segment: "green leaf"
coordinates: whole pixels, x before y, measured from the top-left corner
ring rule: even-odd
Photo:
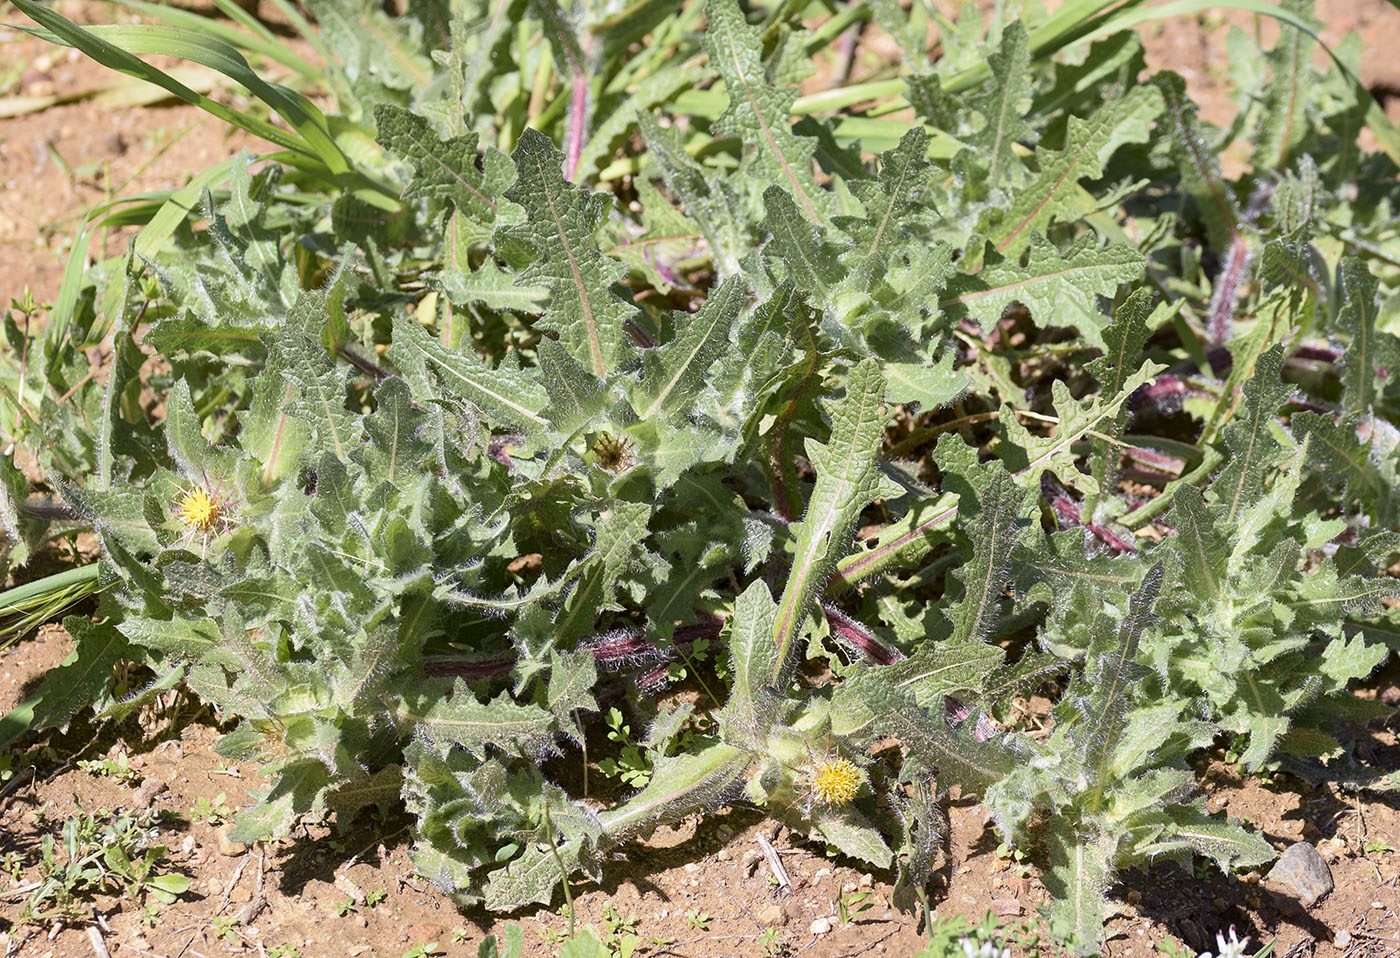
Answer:
[[[991,629],[1008,575],[1012,554],[1019,538],[1018,522],[1025,491],[1004,472],[998,470],[981,499],[979,517],[970,534],[974,547],[970,561],[964,565],[958,576],[963,585],[964,595],[952,613],[953,631],[950,641],[954,644],[984,640]]]
[[[518,276],[517,284],[548,287],[552,293],[548,310],[537,328],[557,332],[565,346],[595,377],[606,378],[618,365],[623,356],[624,324],[636,310],[612,290],[625,274],[621,264],[599,252],[594,238],[613,202],[610,194],[591,194],[568,183],[562,173],[563,155],[546,136],[530,128],[524,131],[512,156],[519,177],[505,196],[525,209],[526,221],[497,234],[531,249],[536,259]]]
[[[1119,285],[1140,279],[1146,262],[1139,252],[1125,244],[1096,248],[1088,236],[1062,253],[1039,236],[1027,239],[1031,251],[1024,267],[1009,259],[994,263],[975,275],[957,275],[949,285],[938,303],[949,323],[970,317],[979,323],[984,332],[989,331],[1013,302],[1025,304],[1039,328],[1075,326],[1090,344],[1103,349],[1105,345],[1102,337],[1106,319],[1097,308],[1097,297],[1112,297]]]
[[[127,640],[109,620],[96,623],[85,617],[67,616],[62,624],[74,640],[75,648],[60,665],[50,670],[34,696],[5,717],[3,735],[6,744],[25,731],[65,727],[75,714],[84,708],[103,705],[111,701],[111,690],[116,664],[131,656]],[[22,709],[30,713],[22,728],[16,726]]]
[[[1091,834],[1076,834],[1069,822],[1050,829],[1047,836],[1052,866],[1043,879],[1054,900],[1045,912],[1052,932],[1058,939],[1071,945],[1076,955],[1086,956],[1098,953],[1104,923],[1109,913],[1105,897],[1113,876],[1112,851],[1108,839]]]
[[[932,77],[909,77],[911,103],[935,127],[955,133],[975,154],[977,164],[984,165],[986,182],[1002,189],[1024,179],[1024,165],[1014,150],[1017,145],[1034,143],[1038,133],[1025,118],[1031,104],[1033,95],[1028,38],[1024,23],[1013,19],[1003,28],[998,49],[986,57],[986,64],[993,77],[972,94],[952,94],[944,91],[939,80]],[[961,129],[955,124],[972,113],[979,115],[982,121],[973,128]]]
[[[1221,520],[1228,525],[1237,521],[1245,509],[1256,501],[1262,493],[1264,480],[1273,465],[1281,460],[1285,448],[1272,431],[1278,410],[1291,391],[1281,380],[1283,353],[1281,345],[1275,345],[1259,357],[1252,376],[1244,387],[1244,410],[1236,421],[1224,429],[1223,435],[1232,455],[1210,486],[1210,498],[1219,511]]]
[[[1378,396],[1376,387],[1379,373],[1400,370],[1400,343],[1392,333],[1378,329],[1378,281],[1365,261],[1357,257],[1345,256],[1341,259],[1339,291],[1341,304],[1335,325],[1350,335],[1350,341],[1344,357],[1345,367],[1343,378],[1347,410],[1363,421],[1372,415]]]
[[[688,318],[674,339],[659,347],[647,350],[643,359],[643,374],[632,403],[640,419],[649,420],[660,415],[672,417],[689,413],[695,398],[705,387],[709,370],[730,345],[730,332],[745,304],[747,293],[740,279],[730,278],[709,296],[700,311]]]
[[[382,145],[409,160],[417,172],[402,194],[405,199],[422,197],[447,200],[488,235],[498,211],[497,194],[509,186],[514,175],[502,155],[488,151],[485,165],[493,174],[489,178],[477,167],[477,134],[466,133],[444,141],[432,129],[426,119],[392,104],[380,103],[375,105],[376,139]]]
[[[804,218],[813,223],[823,223],[831,206],[830,196],[818,186],[811,172],[815,140],[793,134],[790,119],[798,91],[771,83],[762,63],[759,31],[749,27],[736,0],[707,0],[705,44],[711,63],[725,83],[728,106],[712,127],[717,136],[736,136],[744,142],[743,175],[760,190],[776,184],[791,195]]]
[[[533,750],[547,745],[552,735],[554,723],[553,716],[540,706],[516,704],[505,691],[485,704],[479,702],[465,683],[458,680],[450,696],[424,697],[415,702],[406,701],[396,709],[399,720],[414,729],[441,755],[455,745],[481,756],[489,745],[500,742],[508,743],[516,750]]]
[[[593,551],[574,570],[576,585],[567,598],[555,621],[555,635],[561,640],[567,640],[593,630],[596,614],[605,609],[620,607],[613,601],[619,577],[637,558],[651,515],[651,508],[643,503],[617,502],[611,511],[599,519]]]
[[[1017,190],[1010,206],[984,230],[995,249],[1004,256],[1015,256],[1031,244],[1034,233],[1045,233],[1054,219],[1078,217],[1076,188],[1081,180],[1101,178],[1108,159],[1124,144],[1146,142],[1163,105],[1162,93],[1156,87],[1141,84],[1120,97],[1109,100],[1086,120],[1070,116],[1064,148],[1057,151],[1040,148],[1035,152],[1039,171],[1028,184]]]
[[[541,413],[549,400],[544,388],[531,376],[506,364],[493,370],[469,350],[449,350],[431,337],[416,323],[400,320],[394,326],[394,339],[388,355],[397,365],[430,370],[449,395],[457,396],[481,408],[491,419],[528,430],[538,430],[548,425]]]
[[[809,440],[806,452],[818,476],[803,519],[795,528],[796,546],[792,569],[779,604],[772,637],[780,653],[771,678],[775,684],[791,653],[816,597],[837,562],[850,547],[852,533],[861,511],[874,499],[899,492],[876,468],[876,457],[888,414],[883,404],[885,383],[877,362],[868,358],[851,371],[844,399],[831,405],[832,434],[826,445]]]

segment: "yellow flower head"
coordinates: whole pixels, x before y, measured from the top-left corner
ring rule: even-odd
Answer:
[[[839,759],[818,764],[814,770],[811,782],[812,793],[820,800],[829,804],[842,805],[850,803],[855,797],[865,779],[863,772],[849,760]]]
[[[225,521],[225,505],[201,486],[197,485],[183,492],[175,506],[175,514],[181,522],[195,532],[205,534],[212,532]]]

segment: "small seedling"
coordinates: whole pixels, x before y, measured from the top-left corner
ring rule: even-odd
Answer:
[[[785,952],[786,948],[782,941],[782,931],[777,928],[765,928],[758,937],[758,941],[766,958],[777,958]]]
[[[698,911],[690,909],[685,912],[685,921],[693,928],[700,931],[707,931],[709,923],[712,917],[708,912]]]
[[[205,823],[216,826],[225,823],[232,814],[232,809],[228,806],[226,794],[221,792],[211,800],[202,796],[197,798],[195,806],[190,809],[190,820],[195,823]]]
[[[841,924],[848,924],[861,914],[873,908],[874,904],[869,891],[863,891],[846,895],[842,895],[838,902],[838,910]]]
[[[91,774],[103,777],[108,777],[127,784],[134,784],[140,780],[141,776],[139,770],[131,767],[129,757],[126,753],[122,752],[115,757],[97,760],[80,760],[76,763],[79,768]]]
[[[431,958],[431,956],[441,955],[445,953],[439,946],[437,942],[420,942],[409,950],[404,952],[402,958]]]
[[[236,941],[238,937],[236,926],[238,921],[236,916],[215,916],[212,922],[214,936],[216,940]]]
[[[344,917],[355,912],[357,909],[356,900],[352,897],[347,897],[346,899],[335,902],[335,906],[337,917]]]
[[[622,714],[617,708],[610,708],[604,719],[609,729],[607,735],[608,739],[622,746],[618,759],[606,758],[598,763],[598,769],[607,778],[618,778],[626,784],[638,788],[645,786],[650,779],[652,767],[651,762],[639,747],[631,742],[631,728],[625,722]]]
[[[387,892],[381,888],[368,892],[365,896],[364,904],[368,907],[372,908],[383,902],[387,896]]]
[[[289,944],[280,944],[271,946],[267,950],[268,958],[300,958],[300,951],[296,946]]]

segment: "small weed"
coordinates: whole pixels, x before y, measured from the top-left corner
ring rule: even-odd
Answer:
[[[197,823],[203,822],[215,826],[222,824],[232,816],[232,809],[228,806],[226,794],[221,792],[211,800],[204,797],[199,797],[190,812],[190,818],[192,822]]]
[[[119,754],[114,758],[109,758],[97,760],[80,760],[76,763],[79,768],[93,775],[112,778],[127,784],[134,784],[140,781],[141,773],[130,765],[129,756],[124,752]]]
[[[458,926],[452,929],[450,934],[452,943],[456,944],[464,942],[468,939],[469,933],[466,928]]]
[[[64,922],[85,915],[92,897],[98,894],[131,895],[151,898],[157,911],[160,903],[168,903],[187,890],[191,881],[184,875],[158,873],[158,866],[166,856],[166,847],[155,844],[157,813],[146,811],[139,813],[89,813],[79,808],[79,813],[63,820],[58,837],[51,833],[43,835],[36,864],[37,886],[19,916],[19,922]],[[42,809],[38,820],[43,827],[51,821]]]
[[[623,916],[613,905],[609,904],[603,908],[602,919],[604,933],[603,946],[610,958],[631,958],[641,943],[641,939],[636,933],[639,920],[636,915]]]
[[[381,888],[370,891],[366,894],[364,904],[371,908],[375,907],[384,901],[387,896],[387,892]]]
[[[838,902],[838,913],[842,924],[849,924],[857,917],[864,912],[872,909],[874,905],[869,890],[846,895],[842,895]]]
[[[1395,850],[1394,846],[1384,841],[1372,841],[1365,846],[1366,853],[1389,853]]]
[[[651,762],[640,748],[631,742],[631,728],[625,722],[622,714],[616,707],[610,708],[604,720],[608,727],[607,738],[623,746],[618,759],[606,758],[598,762],[598,769],[606,777],[619,779],[626,784],[638,788],[645,786],[650,779],[652,769]]]
[[[212,922],[214,936],[216,940],[237,941],[238,933],[236,929],[237,920],[236,916],[215,916]]]
[[[777,928],[766,928],[758,937],[758,941],[766,958],[776,958],[786,952],[786,947],[782,941],[782,931]]]
[[[336,913],[337,917],[344,917],[355,912],[357,908],[354,897],[348,897],[341,901],[337,901],[335,904]]]
[[[693,928],[700,931],[707,931],[709,922],[712,920],[712,916],[707,912],[698,912],[694,909],[686,910],[685,917],[686,922]]]
[[[433,956],[441,955],[445,953],[439,946],[437,942],[421,942],[409,950],[404,952],[402,958],[430,958]]]
[[[267,954],[268,958],[300,958],[300,951],[296,946],[288,944],[272,945],[267,950]]]

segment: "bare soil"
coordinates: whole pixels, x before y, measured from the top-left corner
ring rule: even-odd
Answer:
[[[33,857],[43,836],[76,811],[149,807],[166,813],[160,839],[170,848],[169,867],[192,878],[191,892],[149,916],[131,899],[98,899],[90,927],[14,925],[24,898],[0,876],[0,943],[8,956],[147,956],[264,955],[292,945],[302,957],[397,956],[432,941],[447,955],[474,955],[480,940],[505,922],[480,911],[461,911],[414,872],[408,858],[408,821],[361,818],[347,834],[305,828],[286,840],[248,849],[229,841],[225,827],[191,817],[200,799],[237,809],[259,783],[252,764],[226,763],[212,752],[219,733],[209,712],[173,692],[137,721],[99,735],[83,727],[33,744],[14,758],[16,774],[0,799],[0,853]],[[638,955],[761,956],[764,928],[774,927],[787,953],[823,958],[866,954],[913,955],[923,940],[917,917],[890,908],[891,874],[866,872],[751,811],[736,809],[659,831],[606,864],[603,885],[575,884],[575,921],[607,933],[638,935]],[[1193,874],[1172,863],[1122,876],[1109,956],[1148,956],[1171,939],[1203,951],[1230,925],[1259,943],[1274,939],[1274,958],[1377,958],[1400,955],[1400,797],[1349,793],[1328,782],[1315,787],[1290,775],[1243,779],[1216,753],[1202,757],[1197,779],[1210,807],[1249,821],[1280,849],[1298,840],[1314,843],[1329,861],[1337,888],[1309,910],[1296,911],[1262,887],[1258,874],[1227,878],[1204,868]],[[70,245],[88,207],[117,195],[182,186],[196,172],[253,143],[187,106],[119,108],[80,99],[0,120],[0,305],[29,288],[42,303],[53,299]],[[1035,911],[1047,898],[1033,866],[997,855],[997,837],[972,796],[950,801],[951,837],[931,902],[938,915],[961,914],[978,921],[991,910],[1017,942],[1013,953],[1052,955]],[[1233,111],[1224,61],[1224,30],[1232,23],[1253,27],[1248,16],[1182,19],[1144,33],[1151,64],[1182,71],[1207,120],[1224,123]],[[113,75],[67,51],[0,28],[0,97],[65,95],[108,86]],[[1366,44],[1361,77],[1395,115],[1400,112],[1400,14],[1383,0],[1322,0],[1327,41],[1358,28]],[[0,654],[0,711],[16,705],[70,649],[67,634],[51,626]],[[1350,747],[1368,763],[1400,769],[1399,718],[1355,731]],[[512,917],[523,925],[528,956],[552,956],[569,923],[558,910],[539,909]],[[126,783],[79,769],[74,761],[126,753],[139,777]],[[1400,705],[1400,671],[1394,664],[1356,693]],[[758,849],[760,836],[773,843],[791,880],[791,890],[776,887]],[[103,4],[62,2],[59,9],[78,20],[96,20],[112,14]],[[118,230],[97,238],[91,256],[116,254],[127,237]],[[842,898],[856,913],[841,921]]]

